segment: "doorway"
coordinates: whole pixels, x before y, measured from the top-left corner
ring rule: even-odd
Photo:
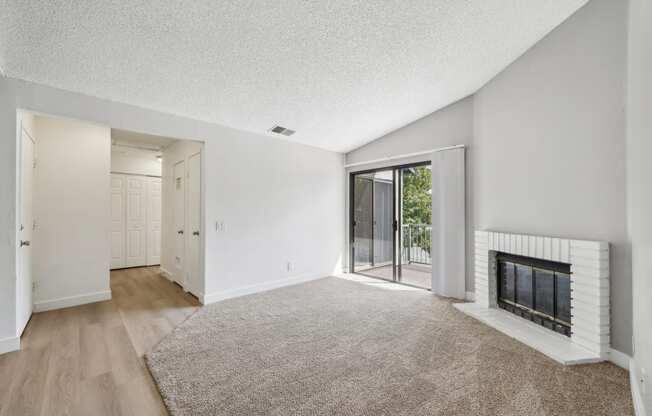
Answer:
[[[200,298],[203,292],[203,257],[202,184],[201,180],[203,144],[196,141],[157,136],[124,130],[112,129],[111,171],[112,197],[112,270],[137,267],[159,266],[162,274],[185,290]]]
[[[432,178],[430,162],[411,164],[351,173],[350,182],[350,270],[355,273],[431,290],[432,262],[431,258],[432,230],[431,220],[432,212]]]

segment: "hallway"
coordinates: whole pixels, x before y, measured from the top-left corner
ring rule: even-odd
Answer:
[[[0,355],[0,416],[24,415],[167,415],[166,409],[143,361],[143,354],[155,345],[176,326],[197,310],[200,305],[197,300],[161,275],[158,266],[111,271],[112,300],[108,301],[41,313],[33,315],[21,339],[21,351]]]

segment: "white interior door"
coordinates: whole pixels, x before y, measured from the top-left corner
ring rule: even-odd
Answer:
[[[161,178],[149,178],[148,186],[147,205],[148,209],[147,218],[148,222],[147,231],[147,265],[160,265],[161,239],[161,211],[162,207]]]
[[[125,220],[125,178],[123,175],[111,174],[111,194],[110,198],[111,210],[111,222],[110,226],[111,240],[111,250],[110,269],[125,268],[125,231],[126,227]]]
[[[185,163],[182,161],[174,165],[174,189],[175,201],[174,205],[175,241],[175,270],[173,274],[173,279],[178,283],[185,287],[184,265],[185,253],[185,182]]]
[[[126,176],[126,258],[125,262],[127,267],[145,266],[147,262],[147,207],[146,203],[147,195],[147,182],[145,177],[133,176]]]
[[[17,335],[19,336],[23,331],[32,313],[33,302],[32,297],[32,239],[34,226],[33,211],[33,186],[35,162],[35,141],[21,125],[20,132],[20,161],[21,165],[20,188],[20,219],[18,236],[19,252],[19,266],[16,291],[17,299]]]
[[[201,153],[197,153],[189,158],[188,163],[188,216],[188,233],[189,231],[187,262],[188,282],[186,290],[200,297],[202,288],[201,281],[201,222]]]

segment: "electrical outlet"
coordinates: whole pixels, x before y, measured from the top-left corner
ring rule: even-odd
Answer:
[[[286,265],[287,271],[290,272],[294,270],[294,264],[290,261],[288,261]]]
[[[220,220],[217,220],[215,224],[215,228],[217,232],[224,232],[225,230],[225,226],[224,221]]]
[[[645,368],[641,368],[640,382],[641,386],[641,391],[644,396],[647,394],[647,377]]]

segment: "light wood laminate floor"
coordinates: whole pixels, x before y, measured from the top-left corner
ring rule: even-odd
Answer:
[[[123,269],[111,272],[112,300],[70,308],[34,314],[21,339],[21,351],[0,355],[0,416],[55,415],[167,415],[166,410],[156,387],[143,361],[143,355],[175,327],[186,319],[200,306],[197,300],[160,275],[158,267]]]

